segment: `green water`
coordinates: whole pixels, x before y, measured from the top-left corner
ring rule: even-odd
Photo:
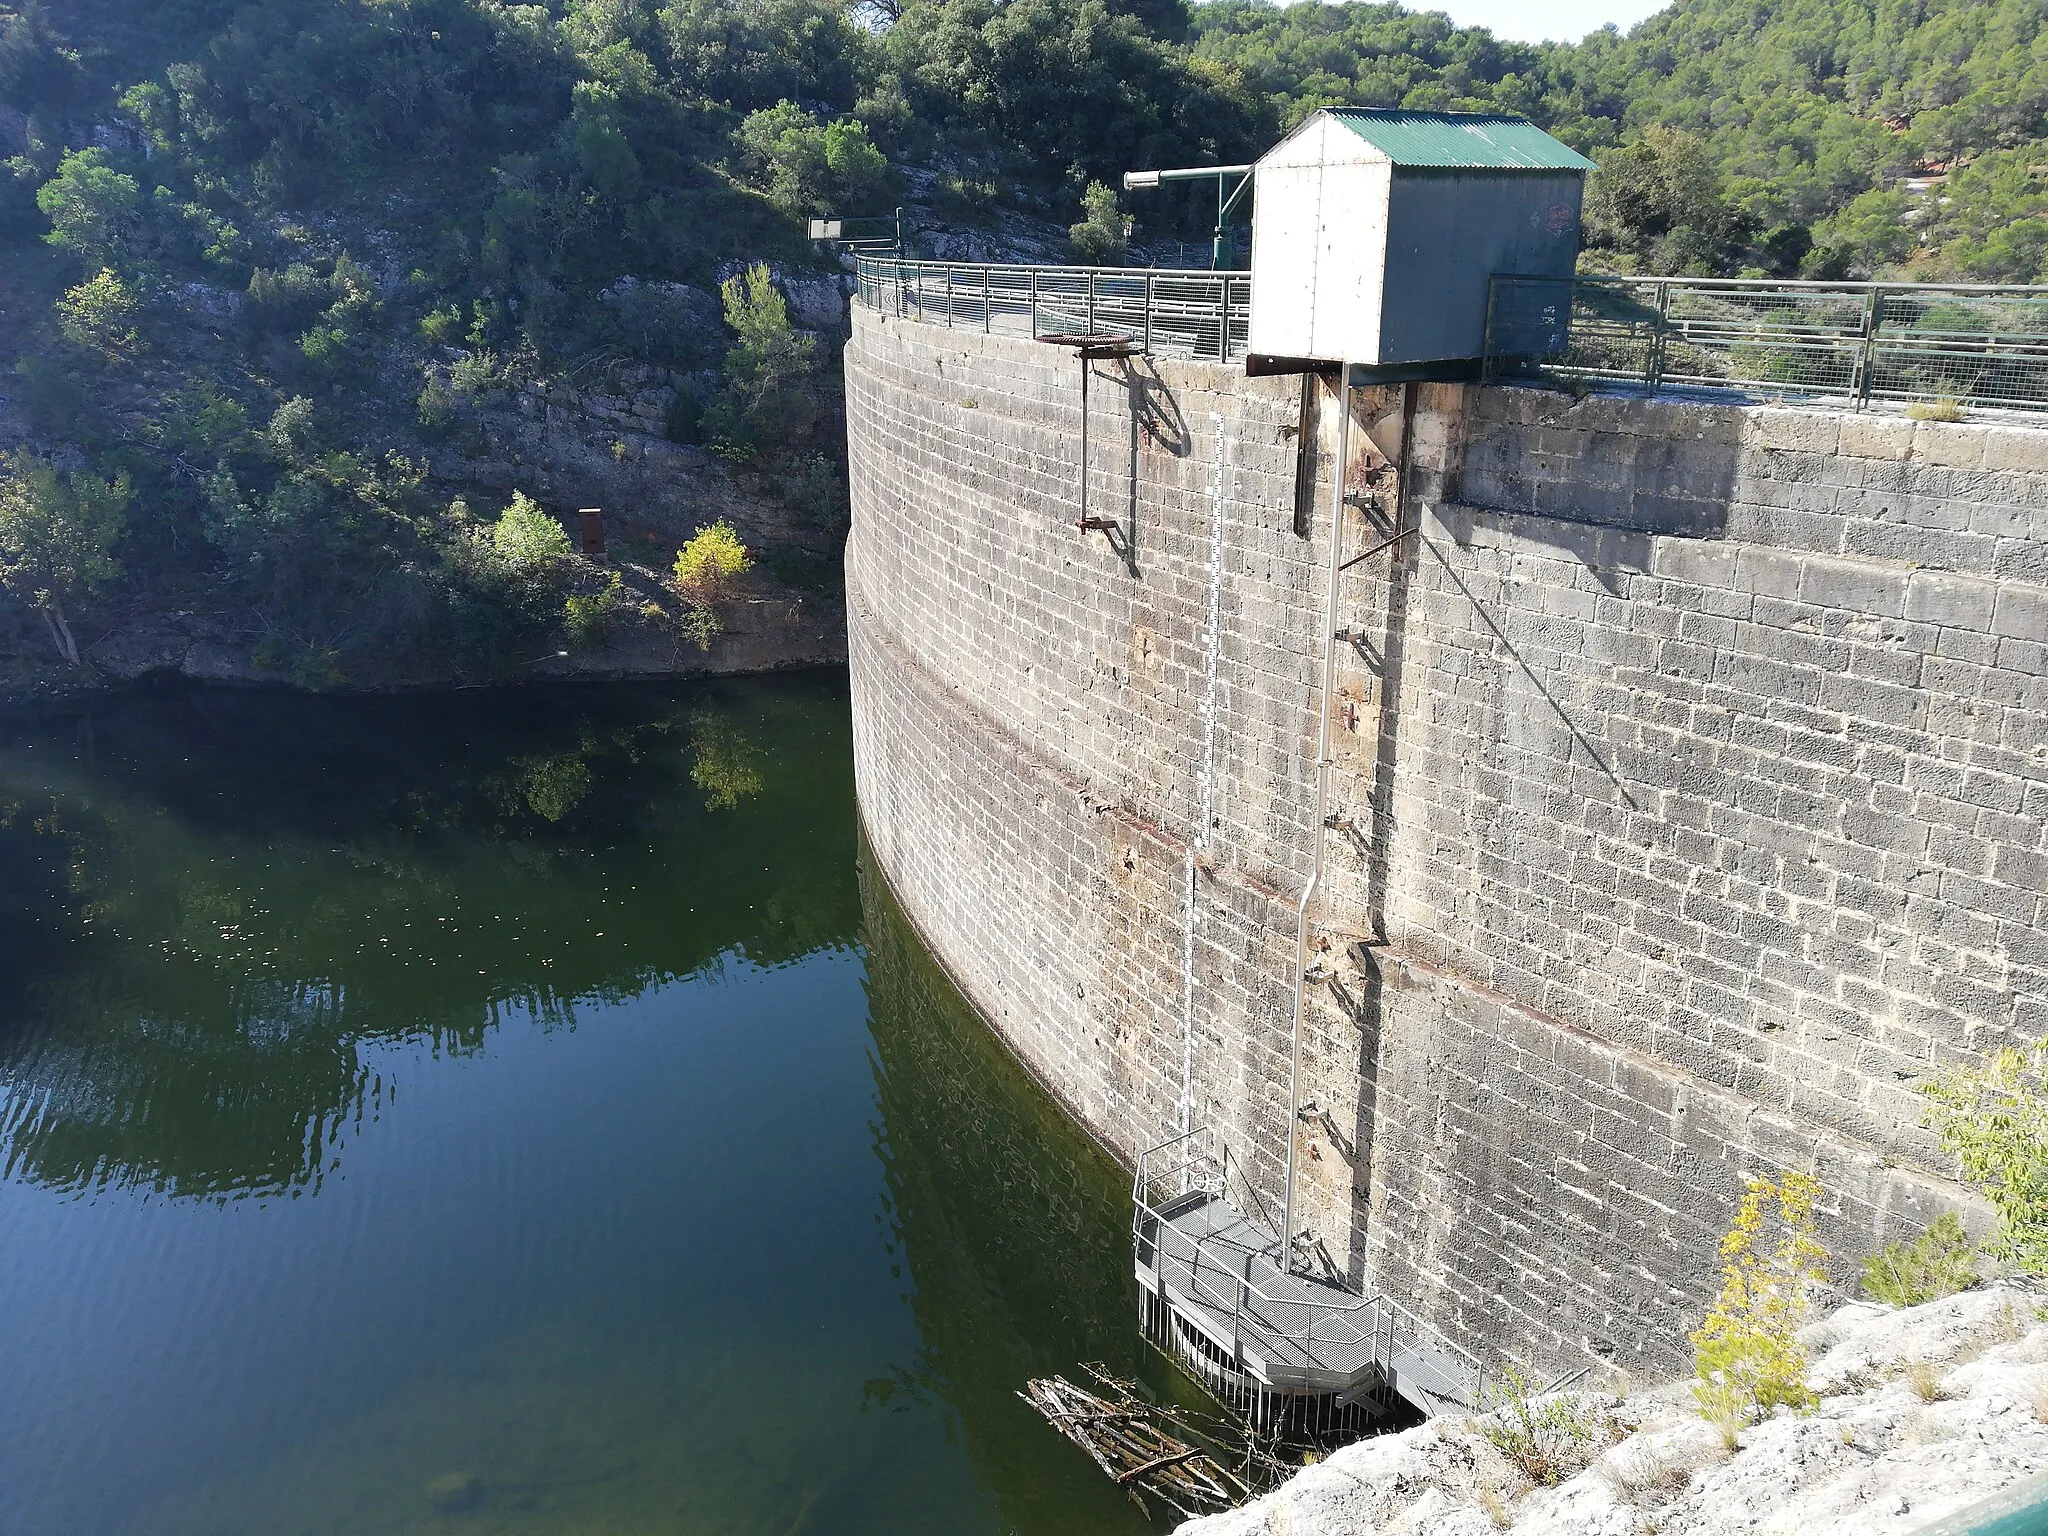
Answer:
[[[843,675],[760,682],[363,700],[169,690],[0,726],[0,1360],[0,1531],[15,1536],[349,1533],[1116,1533],[1148,1528],[1106,1480],[1013,1397],[1028,1376],[1095,1361],[1147,1373],[1133,1321],[1123,1180],[1018,1071],[934,968],[860,858]]]

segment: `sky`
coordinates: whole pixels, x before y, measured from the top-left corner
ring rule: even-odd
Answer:
[[[1409,10],[1446,12],[1460,26],[1485,26],[1500,37],[1521,42],[1574,41],[1610,22],[1624,31],[1665,6],[1669,0],[1402,0]]]

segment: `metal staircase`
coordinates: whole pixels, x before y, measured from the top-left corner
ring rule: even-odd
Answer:
[[[1170,1349],[1220,1398],[1263,1422],[1285,1412],[1325,1420],[1379,1417],[1398,1396],[1426,1414],[1479,1410],[1486,1380],[1477,1359],[1431,1333],[1390,1298],[1353,1291],[1337,1277],[1282,1263],[1280,1244],[1259,1200],[1221,1138],[1202,1129],[1176,1138],[1142,1154],[1134,1186],[1133,1238],[1143,1320],[1153,1341]]]

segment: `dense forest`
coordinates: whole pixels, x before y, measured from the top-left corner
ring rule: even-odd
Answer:
[[[1195,198],[1118,206],[1111,190],[1123,168],[1250,158],[1314,107],[1337,104],[1521,111],[1594,157],[1586,263],[1604,271],[2039,281],[2048,268],[2048,0],[1684,0],[1628,33],[1528,47],[1389,4],[1271,6],[1247,0],[381,0],[0,0],[0,498],[0,623],[72,663],[137,614],[202,613],[253,673],[313,685],[502,676],[552,647],[603,648],[624,628],[708,649],[733,590],[830,594],[845,505],[835,367],[837,268],[805,239],[804,218],[908,208],[928,247],[1136,261],[1204,231]],[[655,502],[685,480],[701,493],[657,515],[608,567],[578,557],[558,520],[587,496]],[[691,551],[691,508],[737,524]]]

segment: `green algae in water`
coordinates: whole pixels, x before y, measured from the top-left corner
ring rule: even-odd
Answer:
[[[1124,1498],[1013,1396],[1025,1377],[1097,1360],[1158,1377],[1134,1330],[1124,1180],[1028,1080],[948,986],[859,856],[844,676],[816,674],[757,682],[360,700],[170,690],[0,727],[0,1285],[13,1390],[0,1410],[0,1530],[39,1533],[755,1532],[1112,1533],[1146,1529]]]

